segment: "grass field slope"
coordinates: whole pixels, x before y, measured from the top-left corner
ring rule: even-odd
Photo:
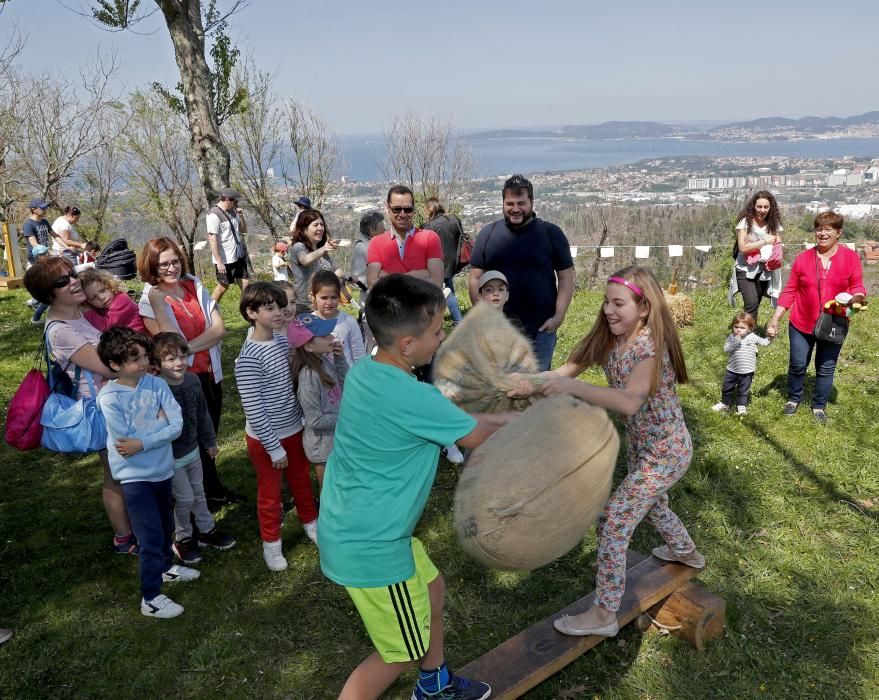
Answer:
[[[728,603],[728,630],[699,654],[674,637],[642,634],[628,627],[531,692],[527,698],[879,698],[879,381],[879,307],[859,316],[843,348],[825,427],[815,423],[808,410],[784,418],[787,332],[760,354],[749,415],[741,418],[713,413],[726,361],[722,346],[732,314],[720,289],[696,293],[696,323],[682,332],[691,383],[679,389],[696,452],[690,471],[671,492],[672,505],[709,561],[699,580]],[[235,550],[205,553],[200,580],[167,591],[187,609],[182,617],[165,622],[140,615],[136,558],[110,553],[111,534],[100,501],[100,467],[96,457],[70,458],[38,450],[26,453],[0,447],[0,627],[14,627],[15,637],[0,648],[0,698],[333,698],[355,664],[370,652],[370,643],[345,592],[322,577],[316,549],[289,513],[282,535],[290,568],[271,574],[263,564],[255,514],[255,478],[245,451],[242,414],[231,369],[245,332],[234,287],[222,302],[229,335],[223,347],[225,410],[220,432],[219,469],[228,486],[247,495],[248,503],[227,507],[218,514],[220,527],[239,538]],[[571,553],[538,571],[522,574],[488,571],[462,554],[453,532],[451,509],[458,469],[444,463],[417,533],[448,581],[446,645],[449,664],[459,667],[524,628],[592,591],[596,540],[592,530]],[[37,351],[41,331],[31,326],[24,291],[0,293],[0,402],[4,410]],[[556,365],[590,327],[600,303],[600,292],[578,292],[560,334]],[[661,540],[647,525],[638,528],[632,547],[645,554]],[[390,690],[388,698],[408,698],[413,680],[411,673]],[[590,369],[587,379],[603,383],[603,373]]]

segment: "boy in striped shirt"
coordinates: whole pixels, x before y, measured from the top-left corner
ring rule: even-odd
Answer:
[[[265,563],[271,571],[280,571],[287,568],[287,562],[283,555],[280,534],[282,511],[282,479],[286,478],[306,534],[314,542],[317,538],[317,510],[310,479],[310,464],[305,455],[302,441],[303,415],[295,394],[288,362],[288,340],[279,332],[284,322],[283,309],[288,305],[286,294],[274,284],[259,282],[247,286],[242,292],[239,308],[242,315],[252,326],[252,333],[245,342],[236,361],[235,376],[246,420],[245,427],[247,450],[257,476],[257,511]]]
[[[726,412],[736,402],[737,415],[746,415],[752,381],[756,368],[758,346],[768,346],[771,341],[754,333],[755,320],[748,312],[738,312],[731,323],[731,331],[724,345],[724,351],[730,355],[722,387],[722,400],[711,408],[716,412]]]

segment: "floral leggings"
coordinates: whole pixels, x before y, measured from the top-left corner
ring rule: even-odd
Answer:
[[[659,443],[653,443],[649,451],[638,452],[629,447],[628,474],[609,499],[598,524],[599,541],[597,558],[596,601],[600,607],[612,611],[619,609],[625,588],[626,570],[626,552],[637,525],[645,518],[661,535],[666,543],[676,554],[691,553],[696,547],[679,518],[668,506],[667,492],[687,471],[692,455],[692,447],[688,433],[676,435]]]

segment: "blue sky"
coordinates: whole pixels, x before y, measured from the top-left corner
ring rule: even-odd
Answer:
[[[232,19],[232,35],[261,69],[276,73],[275,90],[282,96],[294,96],[319,112],[338,133],[377,133],[396,115],[411,110],[453,118],[460,129],[599,123],[608,120],[731,120],[764,116],[851,115],[879,108],[879,88],[875,76],[875,30],[879,23],[879,4],[875,0],[735,2],[656,0],[546,0],[527,3],[514,0],[437,0],[431,3],[378,0],[321,0],[311,3],[276,0],[251,0],[248,7]],[[128,89],[158,80],[172,86],[178,78],[169,35],[158,15],[137,28],[148,35],[105,32],[63,6],[88,7],[86,0],[12,0],[0,17],[0,41],[4,41],[13,21],[28,40],[19,62],[30,71],[63,70],[71,73],[92,59],[97,48],[117,50],[121,65],[120,80]]]

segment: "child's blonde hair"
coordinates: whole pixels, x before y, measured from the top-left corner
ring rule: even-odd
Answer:
[[[113,294],[126,293],[126,290],[118,278],[105,271],[92,268],[87,268],[80,272],[78,278],[83,289],[94,282],[98,282],[111,291]]]
[[[746,325],[750,331],[753,331],[755,324],[755,320],[752,315],[744,311],[736,313],[731,322],[729,328],[732,329],[735,324],[742,323]]]
[[[664,357],[667,352],[671,360],[677,383],[686,383],[688,379],[683,352],[676,326],[665,300],[662,289],[651,271],[647,268],[633,265],[613,273],[612,277],[619,277],[640,288],[642,293],[640,297],[633,289],[629,291],[641,307],[646,306],[648,313],[645,324],[649,331],[654,345],[656,362],[649,395],[655,394],[660,382]],[[604,366],[615,341],[602,306],[591,331],[577,344],[567,361],[576,364],[584,369],[594,365]]]

